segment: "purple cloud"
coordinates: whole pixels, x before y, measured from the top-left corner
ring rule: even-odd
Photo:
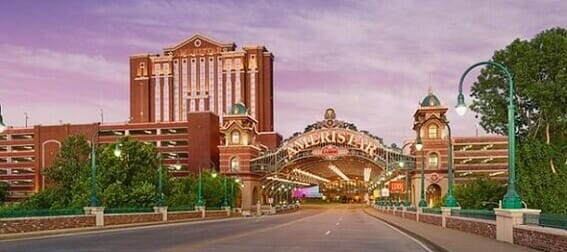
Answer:
[[[0,77],[0,102],[3,106],[4,118],[10,125],[23,125],[23,112],[29,113],[32,124],[46,124],[64,122],[81,123],[99,121],[99,108],[105,110],[105,121],[123,122],[128,119],[128,56],[140,52],[160,53],[162,48],[174,44],[195,33],[201,33],[222,41],[235,42],[240,46],[251,44],[265,45],[275,56],[275,109],[277,130],[286,136],[321,118],[325,108],[334,107],[339,118],[350,121],[384,138],[387,144],[414,137],[411,127],[412,116],[430,84],[442,102],[451,109],[448,115],[455,135],[474,135],[477,122],[472,113],[461,119],[451,110],[456,101],[457,83],[463,71],[473,63],[490,58],[494,51],[503,48],[515,38],[529,39],[544,29],[567,25],[563,14],[567,12],[567,5],[559,1],[532,2],[524,1],[348,1],[289,1],[281,2],[259,1],[146,1],[75,2],[61,1],[13,1],[0,3],[4,13],[0,18],[0,26],[4,35],[0,43],[2,77]],[[466,84],[467,90],[474,81],[474,75],[470,75]]]

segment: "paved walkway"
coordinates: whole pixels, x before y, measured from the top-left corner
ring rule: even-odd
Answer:
[[[415,221],[382,213],[372,208],[366,208],[365,212],[385,222],[410,234],[418,236],[417,238],[427,243],[432,243],[436,246],[435,250],[445,251],[472,252],[487,252],[491,251],[504,252],[538,251],[529,248],[495,240],[478,235],[473,234],[424,223],[420,223]]]

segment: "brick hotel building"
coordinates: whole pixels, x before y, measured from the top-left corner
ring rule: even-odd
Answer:
[[[90,138],[98,130],[96,141],[101,144],[112,143],[118,138],[125,136],[154,145],[164,155],[164,165],[174,165],[177,155],[182,165],[181,171],[173,171],[175,176],[185,176],[212,162],[219,168],[219,145],[221,136],[220,129],[224,115],[229,113],[233,104],[242,102],[248,109],[248,113],[256,122],[257,141],[268,148],[276,148],[281,140],[281,136],[274,132],[273,93],[273,67],[274,55],[263,46],[253,45],[238,49],[234,43],[223,43],[197,34],[173,46],[164,48],[162,55],[148,53],[132,55],[130,59],[130,116],[128,123],[116,124],[102,124],[97,123],[85,124],[40,125],[24,128],[10,127],[0,134],[0,180],[9,183],[9,201],[20,200],[42,189],[45,184],[44,170],[53,160],[59,151],[62,140],[71,135],[82,134]]]

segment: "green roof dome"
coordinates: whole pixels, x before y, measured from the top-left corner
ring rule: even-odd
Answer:
[[[431,87],[430,86],[428,96],[425,97],[421,103],[422,108],[423,107],[426,107],[441,106],[441,103],[439,99],[433,94]]]
[[[230,111],[230,115],[246,115],[248,110],[244,104],[240,102],[239,102],[237,103],[236,103],[232,106]]]

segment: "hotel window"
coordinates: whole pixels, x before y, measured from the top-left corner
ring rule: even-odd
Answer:
[[[140,61],[139,66],[137,73],[137,76],[140,76],[145,75],[145,65],[142,61],[141,63]]]
[[[163,65],[164,74],[166,74],[166,75],[170,73],[169,68],[169,64],[167,63]]]
[[[237,157],[233,157],[230,162],[230,169],[233,171],[238,171],[239,169],[239,162]]]
[[[233,131],[231,135],[232,137],[231,141],[233,145],[234,144],[239,144],[240,140],[240,135],[238,131]]]
[[[429,168],[438,168],[439,166],[439,158],[438,154],[434,153],[433,153],[429,155],[429,157],[428,164]]]
[[[157,75],[161,74],[161,65],[159,64],[155,64],[154,67],[154,74]]]
[[[438,129],[437,125],[430,125],[428,128],[428,134],[429,138],[438,138]]]

